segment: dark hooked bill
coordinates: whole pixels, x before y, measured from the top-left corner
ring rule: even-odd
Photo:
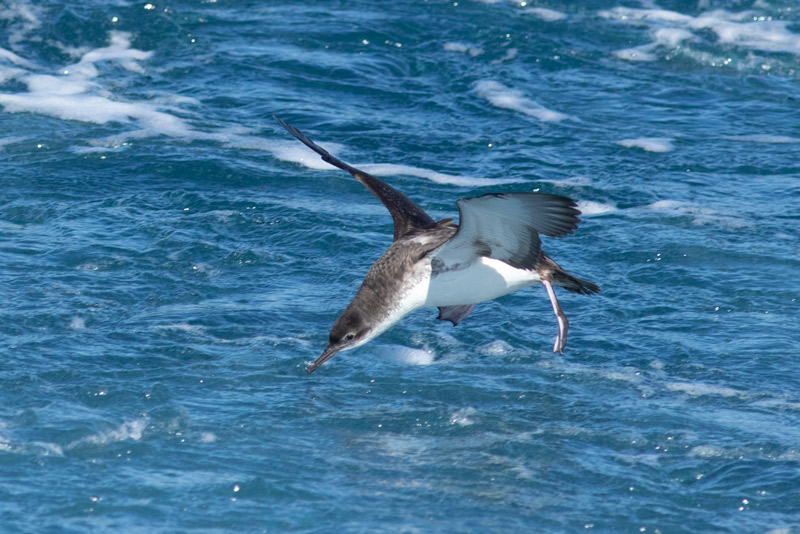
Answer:
[[[321,356],[307,368],[307,374],[310,374],[332,357],[340,351],[340,348],[329,345],[323,352]]]

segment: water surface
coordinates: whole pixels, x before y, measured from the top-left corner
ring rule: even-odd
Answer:
[[[798,118],[800,22],[794,1],[514,3],[505,1],[294,3],[233,1],[117,2],[12,2],[0,7],[0,296],[0,522],[3,532],[272,532],[433,533],[501,532],[800,533],[800,309],[800,179]],[[419,310],[365,347],[338,355],[309,378],[304,367],[322,352],[331,323],[349,302],[367,269],[391,241],[391,217],[353,178],[322,163],[272,122],[273,112],[292,122],[342,158],[388,180],[436,217],[456,216],[455,199],[489,192],[534,190],[571,196],[585,213],[579,233],[562,240],[546,239],[543,248],[570,272],[601,284],[600,297],[559,294],[572,325],[565,355],[550,352],[557,326],[543,288],[532,288],[480,305],[458,328],[435,320],[435,310]]]

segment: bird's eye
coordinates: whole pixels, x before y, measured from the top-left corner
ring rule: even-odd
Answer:
[[[346,341],[350,341],[354,339],[355,338],[355,334],[353,333],[349,333],[345,335],[344,340]]]

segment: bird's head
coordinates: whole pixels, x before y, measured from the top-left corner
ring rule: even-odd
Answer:
[[[328,345],[319,358],[307,368],[307,374],[311,373],[336,354],[340,352],[352,349],[366,342],[373,337],[368,335],[371,330],[361,313],[353,309],[349,308],[342,313],[334,324],[330,332]]]

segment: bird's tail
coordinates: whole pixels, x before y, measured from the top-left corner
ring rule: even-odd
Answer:
[[[564,288],[571,292],[588,295],[600,293],[600,287],[596,284],[571,275],[559,267],[553,271],[553,283],[556,285]]]

